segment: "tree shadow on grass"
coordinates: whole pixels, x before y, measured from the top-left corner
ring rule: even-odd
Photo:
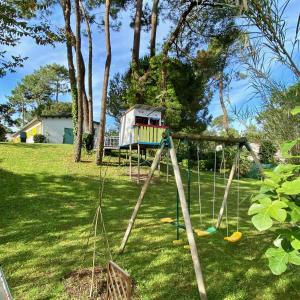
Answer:
[[[91,265],[92,246],[85,247],[87,238],[98,201],[99,179],[95,176],[62,175],[58,176],[42,173],[19,175],[0,168],[1,201],[0,206],[0,255],[2,264],[9,283],[16,298],[27,299],[64,299],[63,285],[60,279],[67,273],[73,270]],[[108,177],[105,186],[103,204],[103,209],[109,241],[113,252],[113,258],[134,277],[138,284],[143,299],[199,299],[190,252],[180,247],[174,247],[171,242],[177,237],[173,226],[158,222],[161,217],[176,217],[176,191],[173,175],[167,184],[164,172],[160,178],[156,178],[146,195],[124,254],[119,256],[117,252],[141,187],[132,183],[127,177]],[[249,203],[244,201],[240,211],[240,227],[244,235],[240,243],[231,245],[223,240],[226,230],[224,224],[218,233],[206,239],[196,238],[206,282],[209,299],[297,299],[299,295],[293,287],[299,282],[299,276],[295,276],[295,270],[290,270],[281,277],[276,277],[271,274],[262,256],[274,237],[273,233],[257,235],[247,214]],[[211,206],[212,178],[211,174],[203,174],[202,179],[203,213],[203,226],[206,227],[212,224]],[[191,211],[192,223],[200,227],[199,218],[198,195],[196,174],[192,172]],[[230,231],[235,230],[236,202],[236,190],[233,186],[228,207]],[[103,265],[108,258],[103,234],[97,240],[97,263]],[[217,181],[217,198],[216,207],[220,206],[224,187],[221,177]],[[251,181],[242,184],[243,196],[250,194],[254,187]],[[185,238],[185,232],[181,230],[181,237]],[[186,178],[183,171],[182,176],[186,185]],[[87,258],[83,263],[83,253]]]

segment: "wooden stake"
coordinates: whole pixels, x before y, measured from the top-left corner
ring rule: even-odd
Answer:
[[[132,179],[132,144],[130,144],[129,147],[129,167],[130,179]]]
[[[205,287],[204,280],[198,255],[197,248],[194,236],[187,203],[186,201],[185,194],[178,164],[176,154],[176,152],[172,138],[170,136],[170,146],[171,144],[170,152],[171,160],[173,168],[180,201],[184,220],[185,224],[186,232],[189,244],[195,272],[196,276],[196,279],[201,300],[207,300],[207,297]]]
[[[169,149],[167,149],[167,182],[169,182]]]
[[[221,223],[225,207],[226,207],[228,197],[231,184],[232,184],[233,179],[236,169],[236,161],[238,154],[239,153],[237,153],[234,159],[232,167],[230,173],[225,190],[223,199],[222,204],[220,209],[216,226],[216,228],[219,228]]]
[[[126,231],[121,244],[119,251],[121,253],[123,252],[127,242],[130,234],[135,222],[138,212],[143,200],[149,185],[159,161],[159,159],[164,147],[164,143],[159,150],[157,152],[153,161],[147,178],[141,190],[138,200],[136,204],[130,220]]]
[[[137,149],[138,155],[138,171],[137,182],[140,183],[140,145],[138,142],[137,148],[138,146],[138,151]]]

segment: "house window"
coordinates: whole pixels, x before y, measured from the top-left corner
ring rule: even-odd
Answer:
[[[136,116],[135,119],[135,124],[149,125],[148,124],[148,119],[149,118],[145,117]]]
[[[159,126],[159,119],[154,119],[150,118],[150,125]]]

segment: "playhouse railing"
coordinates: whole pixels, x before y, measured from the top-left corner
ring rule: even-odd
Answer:
[[[115,149],[119,148],[119,136],[105,136],[104,141],[104,147],[106,148]]]
[[[167,127],[165,126],[148,125],[142,124],[138,124],[133,126],[133,143],[147,144],[151,144],[155,145],[159,144],[162,138],[163,133]]]

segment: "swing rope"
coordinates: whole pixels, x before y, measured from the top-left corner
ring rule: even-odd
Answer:
[[[220,169],[222,168],[222,164],[223,166],[223,175],[224,189],[226,189],[226,167],[225,150],[225,146],[223,143],[222,148],[222,159]],[[226,228],[227,234],[227,238],[229,235],[229,231],[228,214],[228,205],[226,200],[225,213]]]
[[[238,148],[236,165],[237,171],[237,216],[236,220],[237,218],[236,224],[237,222],[237,233],[239,230],[239,220],[240,198],[240,148]]]
[[[214,167],[213,184],[213,194],[212,203],[213,201],[212,206],[212,210],[213,224],[215,221],[215,208],[216,192],[216,175],[217,159],[217,154],[216,145],[215,143],[215,147],[214,162]]]
[[[201,227],[202,225],[202,209],[201,192],[201,183],[200,166],[200,154],[199,143],[197,146],[197,172],[198,190],[198,196],[199,206],[200,222]]]

